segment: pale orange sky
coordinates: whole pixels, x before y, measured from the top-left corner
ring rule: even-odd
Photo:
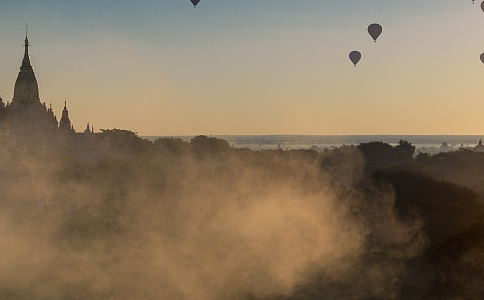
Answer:
[[[412,0],[401,3],[386,0],[348,1],[336,4],[323,1],[243,1],[204,0],[194,9],[188,0],[174,3],[107,1],[61,2],[52,0],[41,3],[19,0],[14,3],[0,4],[0,37],[2,41],[0,61],[0,94],[5,102],[10,101],[23,54],[24,25],[28,22],[31,57],[39,85],[41,101],[52,104],[59,119],[65,99],[75,128],[81,132],[89,121],[97,129],[126,128],[142,135],[258,134],[483,134],[484,91],[481,87],[484,69],[478,57],[484,50],[484,13],[476,1],[450,1],[444,4]],[[375,22],[382,24],[384,31],[375,44],[367,33],[366,26]],[[355,69],[349,60],[348,53],[353,50],[360,50],[363,57]]]

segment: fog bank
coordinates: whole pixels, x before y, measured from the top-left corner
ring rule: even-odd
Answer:
[[[327,291],[328,299],[361,299],[371,297],[396,300],[399,283],[408,273],[403,263],[422,252],[426,242],[418,218],[409,223],[398,219],[394,211],[394,196],[391,187],[375,187],[365,192],[357,187],[362,177],[362,157],[351,151],[334,161],[332,169],[322,169],[319,156],[312,156],[311,152],[255,151],[229,148],[215,151],[158,148],[156,152],[142,152],[128,155],[108,152],[103,158],[87,162],[74,159],[68,155],[24,152],[14,147],[3,146],[3,153],[11,153],[0,158],[2,180],[0,222],[0,299],[195,299],[199,300],[267,298],[288,297],[302,291],[306,293],[315,282]]]

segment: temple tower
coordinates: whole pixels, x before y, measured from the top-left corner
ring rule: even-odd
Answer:
[[[37,81],[34,72],[30,59],[29,52],[29,41],[26,33],[24,48],[25,47],[23,60],[20,69],[17,79],[15,83],[13,101],[12,99],[12,104],[23,103],[34,103],[40,105],[40,100]]]
[[[29,48],[29,40],[26,32],[24,47],[24,54],[18,76],[14,88],[14,95],[12,101],[7,108],[7,114],[10,132],[20,139],[30,139],[41,140],[45,139],[45,134],[53,134],[58,128],[58,123],[51,109],[49,111],[40,101],[38,85],[30,59]]]
[[[68,132],[73,131],[72,128],[72,127],[68,114],[67,105],[66,107],[66,102],[65,100],[65,105],[63,110],[61,119],[59,124],[59,128],[61,131]]]

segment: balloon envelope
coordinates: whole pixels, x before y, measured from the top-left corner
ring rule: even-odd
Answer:
[[[484,54],[483,52],[480,56],[480,59],[483,64],[484,62]]]
[[[358,51],[352,51],[349,53],[349,57],[351,61],[352,61],[355,66],[356,66],[356,65],[359,61],[361,58],[361,53]]]
[[[375,23],[368,25],[368,32],[375,42],[376,42],[376,40],[380,35],[382,32],[382,26],[376,23]]]
[[[201,1],[199,0],[190,0],[195,7],[196,7],[196,5]]]
[[[481,8],[484,12],[484,0],[481,4]]]

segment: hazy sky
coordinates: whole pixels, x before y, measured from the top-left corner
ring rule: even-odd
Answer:
[[[97,129],[129,129],[141,135],[251,134],[482,134],[484,126],[484,66],[478,58],[484,50],[484,16],[479,1],[463,0],[442,1],[432,0],[327,0],[201,0],[196,9],[188,0],[85,0],[81,1],[49,0],[38,1],[0,0],[0,94],[5,102],[12,100],[14,83],[21,65],[25,24],[29,24],[30,54],[39,85],[41,102],[51,103],[59,119],[66,99],[74,128],[81,132],[89,121]],[[366,31],[368,25],[375,22],[383,25],[383,33],[375,44]],[[359,49],[363,56],[356,69],[349,60],[348,52]]]

